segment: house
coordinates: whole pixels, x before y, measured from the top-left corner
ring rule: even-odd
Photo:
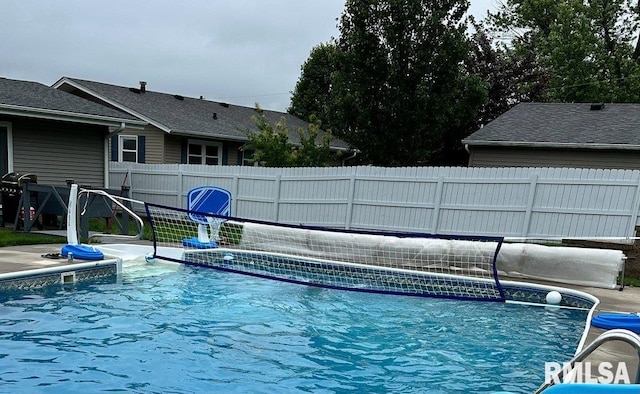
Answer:
[[[107,177],[108,165],[108,143],[112,134],[124,130],[143,130],[146,122],[123,112],[100,105],[60,90],[35,82],[0,78],[0,175],[12,172],[29,173],[37,176],[37,182],[52,185],[65,185],[67,179],[73,179],[76,183],[104,188]]]
[[[242,146],[248,141],[248,131],[258,131],[252,118],[256,113],[256,109],[219,102],[210,101],[203,98],[191,98],[180,95],[155,92],[148,89],[145,81],[136,87],[126,87],[72,78],[63,77],[52,86],[56,89],[67,92],[111,108],[120,110],[148,124],[144,129],[126,128],[111,139],[111,160],[120,162],[169,163],[218,165],[244,165],[249,163]],[[290,133],[289,138],[293,144],[301,142],[295,130],[308,127],[307,123],[289,114],[270,111],[263,112],[272,125],[284,117]],[[332,151],[345,151],[349,148],[346,143],[335,139],[331,144]]]
[[[562,167],[595,168],[640,169],[640,104],[609,103],[601,104],[575,103],[520,103],[462,141],[469,153],[469,166],[480,167]]]

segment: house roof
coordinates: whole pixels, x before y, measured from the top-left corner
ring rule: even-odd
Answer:
[[[54,88],[85,96],[88,95],[111,107],[119,109],[147,122],[168,133],[193,137],[248,141],[247,131],[258,131],[251,116],[256,114],[255,109],[236,105],[147,90],[141,91],[140,87],[132,88],[72,78],[64,77],[54,84]],[[284,117],[290,133],[289,138],[292,143],[299,143],[300,139],[295,130],[307,127],[308,123],[290,114],[264,110],[264,114],[270,123],[274,124]],[[340,150],[345,150],[349,147],[344,141],[333,140],[330,147]]]
[[[586,103],[520,103],[462,141],[469,146],[527,146],[532,147],[602,149],[640,149],[640,104],[610,103],[594,105]]]
[[[83,123],[96,124],[111,126],[118,126],[123,122],[130,125],[142,127],[145,123],[123,112],[106,107],[62,91],[57,90],[41,83],[9,79],[0,77],[0,114],[23,116]]]

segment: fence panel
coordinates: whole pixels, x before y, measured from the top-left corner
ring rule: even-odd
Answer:
[[[400,168],[361,167],[310,168],[271,168],[228,166],[223,167],[167,164],[159,165],[120,163],[111,163],[109,179],[113,188],[123,182],[130,186],[133,198],[171,206],[186,206],[186,192],[196,186],[213,185],[230,190],[233,196],[232,215],[295,224],[319,225],[328,227],[407,231],[450,234],[473,234],[539,238],[560,237],[634,237],[640,201],[640,170],[597,170],[591,169],[422,167]]]

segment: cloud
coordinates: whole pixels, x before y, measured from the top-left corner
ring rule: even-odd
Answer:
[[[151,90],[223,101],[252,107],[257,101],[265,109],[284,111],[289,104],[290,95],[300,74],[300,69],[313,47],[338,35],[337,20],[344,9],[344,0],[244,0],[134,1],[122,0],[100,1],[66,0],[0,0],[3,17],[0,26],[0,76],[41,82],[50,85],[63,76],[67,76],[126,86],[135,86],[143,79]]]
[[[141,80],[148,81],[148,89],[211,99],[226,98],[228,102],[251,106],[258,100],[264,108],[284,111],[289,103],[289,94],[312,47],[328,40],[337,33],[335,20],[342,11],[344,2],[335,0],[314,1],[280,0],[269,1],[247,0],[223,1],[219,0],[161,1],[134,1],[115,0],[110,2],[25,0],[19,2],[4,0],[0,2],[3,15],[0,33],[4,38],[0,42],[0,75],[10,78],[31,80],[51,84],[64,75],[133,87]]]

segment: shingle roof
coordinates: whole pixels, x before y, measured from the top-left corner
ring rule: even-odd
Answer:
[[[41,83],[3,78],[0,78],[0,108],[6,110],[10,109],[18,111],[22,110],[37,113],[44,113],[93,118],[97,118],[114,122],[125,121],[135,121],[139,123],[137,119],[123,112],[100,105],[68,93],[54,89]]]
[[[471,145],[499,145],[507,143],[517,143],[525,145],[538,146],[563,144],[578,145],[585,147],[603,145],[618,145],[622,148],[635,145],[640,147],[640,104],[607,103],[599,110],[591,110],[591,104],[583,103],[520,103],[465,139],[463,143]]]
[[[247,141],[247,130],[257,131],[255,124],[251,117],[257,113],[254,108],[240,106],[201,99],[185,97],[178,95],[156,92],[145,89],[144,94],[137,88],[132,88],[72,78],[63,78],[54,86],[63,85],[65,81],[78,85],[101,98],[105,98],[113,102],[122,109],[128,110],[131,114],[139,116],[160,128],[171,133],[196,137],[223,138]],[[306,128],[308,124],[296,117],[285,113],[263,110],[271,125],[284,117],[290,133],[289,138],[294,143],[299,143],[299,137],[295,131],[300,127]],[[348,145],[339,139],[331,142],[331,147],[346,149]]]

